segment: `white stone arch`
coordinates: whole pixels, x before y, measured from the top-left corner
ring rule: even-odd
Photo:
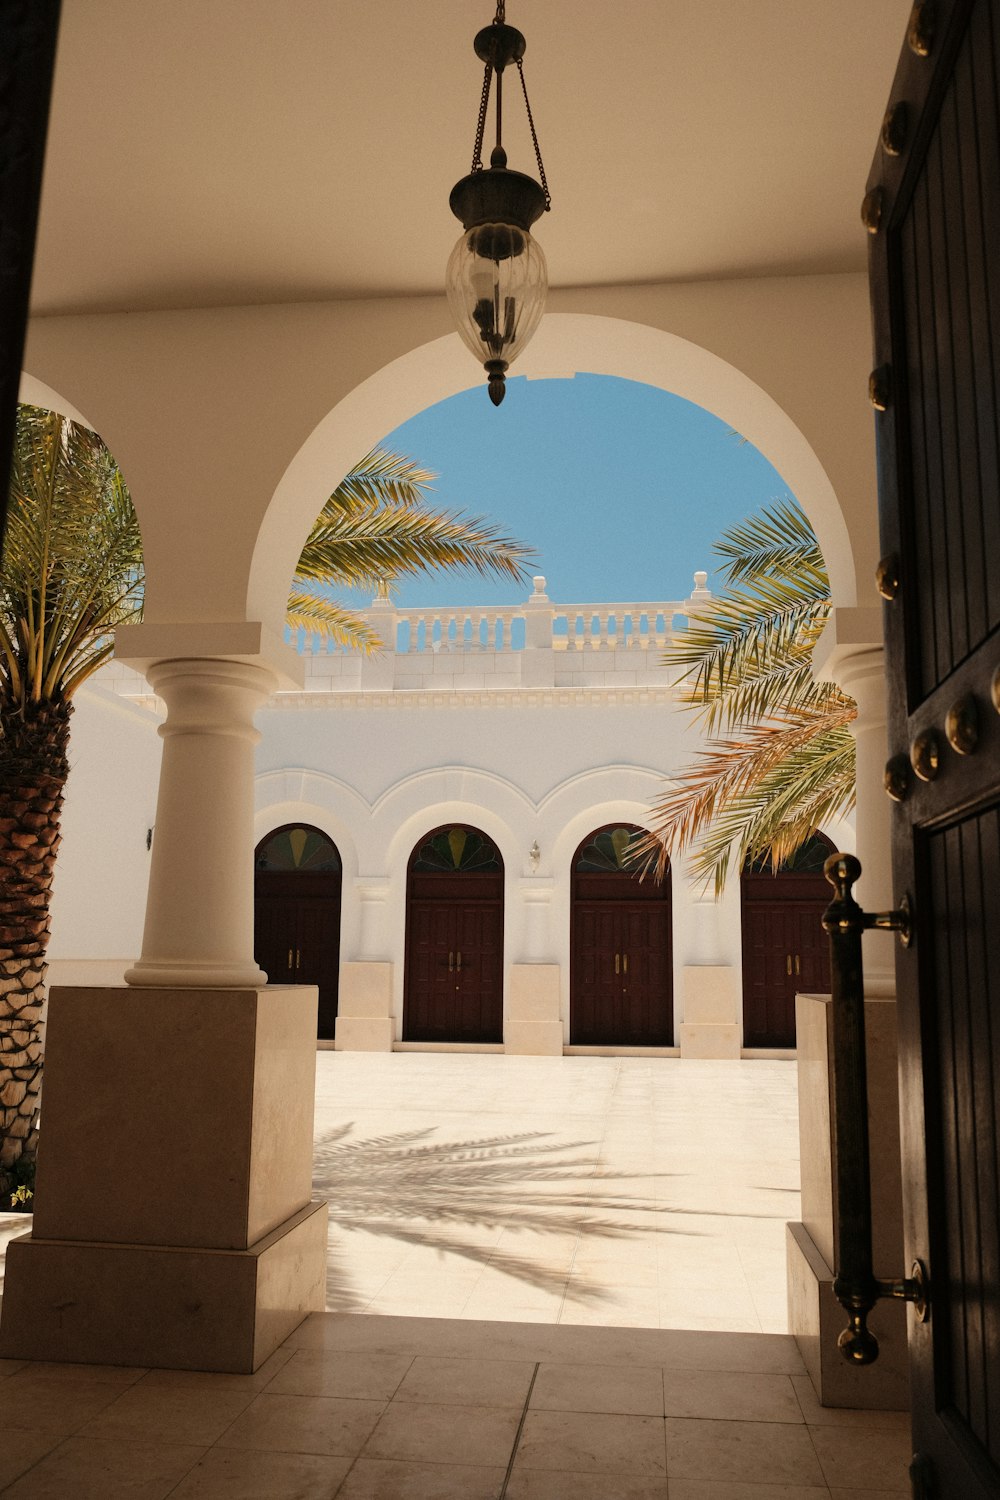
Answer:
[[[593,314],[548,313],[519,363],[518,373],[533,378],[569,378],[578,373],[612,375],[653,385],[694,402],[740,432],[775,466],[812,521],[826,560],[834,599],[839,605],[856,602],[855,564],[847,524],[828,474],[801,430],[767,391],[736,367],[700,345],[649,325]],[[281,635],[289,584],[303,539],[332,489],[362,453],[414,414],[482,381],[456,333],[410,350],[358,385],[325,416],[291,460],[273,494],[258,533],[248,580],[247,614]]]

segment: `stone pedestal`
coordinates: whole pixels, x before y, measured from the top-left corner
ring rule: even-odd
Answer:
[[[835,1074],[830,996],[798,995],[796,1005],[799,1093],[802,1223],[787,1226],[789,1326],[798,1343],[818,1396],[823,1405],[901,1410],[909,1406],[906,1336],[907,1308],[901,1303],[879,1303],[870,1321],[881,1345],[877,1363],[863,1368],[850,1367],[836,1346],[847,1317],[833,1296],[837,1212],[834,1192]],[[874,1270],[876,1277],[895,1278],[904,1274],[895,1002],[883,996],[865,1000]]]
[[[310,1202],[314,1096],[317,993],[311,986],[237,990],[107,988],[54,989],[49,1007],[44,1110],[32,1233],[9,1245],[0,1337],[0,1355],[10,1358],[175,1367],[248,1373],[260,1365],[307,1313],[325,1307],[327,1205]]]
[[[393,967],[389,962],[355,961],[341,963],[335,1038],[335,1050],[347,1050],[388,1052],[393,1049],[394,1022],[391,1014]]]
[[[504,1026],[504,1049],[507,1054],[548,1056],[561,1056],[563,1051],[563,1025],[560,1017],[559,964],[512,964],[509,979],[507,1013]]]
[[[688,965],[683,969],[684,1000],[683,1021],[677,1029],[681,1058],[714,1059],[739,1059],[741,1034],[735,973],[731,966],[711,965]]]

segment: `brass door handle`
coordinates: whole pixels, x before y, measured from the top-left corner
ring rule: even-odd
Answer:
[[[620,972],[620,954],[616,952],[615,957],[615,972],[617,976]]]
[[[623,958],[623,970],[624,974],[628,975],[628,955],[624,953]]]
[[[457,955],[457,971],[461,972],[462,966],[462,957],[461,950],[458,950]]]
[[[795,973],[798,977],[801,973],[800,959],[800,955],[796,954],[795,957]]]
[[[449,972],[454,972],[454,950],[449,951],[448,966]]]
[[[296,962],[295,967],[298,972],[301,968],[301,950],[296,948]]]
[[[289,947],[288,953],[288,957],[287,966],[290,973],[293,968],[293,949]]]
[[[790,954],[786,955],[786,972],[789,977],[792,973],[792,958]]]
[[[833,1048],[836,1063],[834,1104],[837,1222],[835,1294],[850,1318],[837,1344],[848,1363],[857,1366],[871,1364],[879,1355],[878,1341],[866,1324],[869,1315],[879,1298],[893,1298],[913,1303],[922,1322],[929,1317],[929,1291],[925,1268],[919,1260],[912,1265],[910,1276],[893,1279],[876,1278],[873,1271],[862,937],[865,930],[897,931],[905,947],[912,941],[912,917],[906,897],[893,912],[865,913],[854,899],[852,887],[861,875],[861,865],[853,855],[833,854],[825,861],[824,874],[835,894],[821,921],[830,943]]]

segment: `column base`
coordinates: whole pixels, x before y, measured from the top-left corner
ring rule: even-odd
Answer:
[[[94,1363],[244,1373],[254,1372],[309,1313],[325,1309],[328,1204],[316,1202],[306,1206],[246,1250],[215,1250],[38,1239],[28,1234],[8,1244],[7,1279],[0,1323],[0,1357],[24,1360]]]
[[[175,989],[203,989],[224,988],[251,989],[264,988],[268,982],[267,975],[255,964],[205,963],[183,963],[139,960],[135,965],[125,971],[124,982],[133,987]]]
[[[868,1321],[879,1342],[879,1357],[874,1364],[858,1368],[847,1363],[837,1346],[837,1340],[848,1319],[833,1293],[834,1275],[803,1224],[788,1223],[786,1240],[788,1287],[789,1329],[795,1338],[820,1403],[825,1406],[880,1410],[908,1410],[910,1405],[906,1304],[883,1299],[873,1310]]]

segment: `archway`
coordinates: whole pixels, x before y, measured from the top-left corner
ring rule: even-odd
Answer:
[[[333,1040],[338,1002],[342,869],[341,858],[333,841],[317,827],[304,824],[285,824],[262,839],[255,850],[254,909],[255,960],[267,974],[270,983],[309,984],[319,987],[318,1039]]]
[[[568,378],[579,372],[618,376],[656,386],[694,402],[740,432],[773,464],[804,508],[817,533],[829,571],[833,596],[838,605],[855,603],[856,571],[851,536],[831,481],[807,437],[769,392],[730,362],[700,345],[654,326],[612,317],[549,312],[519,363],[519,373],[533,379]],[[458,335],[452,334],[409,351],[355,387],[316,427],[292,459],[273,494],[257,535],[247,592],[248,618],[262,621],[281,636],[288,587],[302,541],[334,486],[366,450],[420,410],[479,382]]]
[[[662,883],[641,879],[628,854],[646,830],[629,824],[604,826],[589,834],[575,850],[571,868],[570,1039],[572,1045],[640,1046],[669,1046],[673,1045],[671,877],[669,869]]]
[[[748,1048],[792,1048],[796,1045],[795,998],[798,993],[828,993],[830,988],[829,946],[820,919],[833,894],[821,871],[826,858],[835,851],[831,840],[817,831],[775,872],[766,856],[747,863],[741,875],[741,909],[743,965],[743,1045]]]
[[[503,1040],[503,912],[504,866],[497,846],[481,831],[467,824],[452,824],[432,830],[414,847],[408,864],[403,1029],[404,1041],[491,1044]]]

